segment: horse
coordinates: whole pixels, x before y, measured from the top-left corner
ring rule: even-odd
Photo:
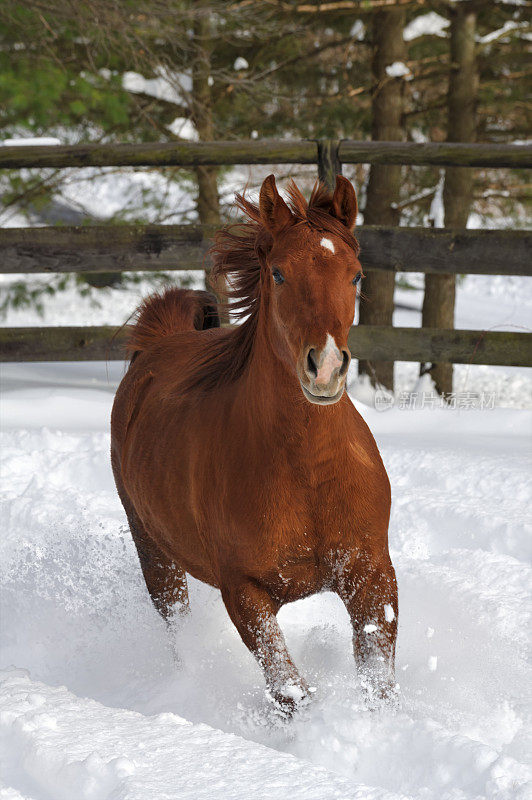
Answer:
[[[354,229],[357,212],[356,192],[347,178],[337,175],[334,193],[317,182],[308,203],[293,181],[288,187],[288,202],[282,198],[272,174],[262,183],[258,204],[238,194],[235,202],[247,218],[217,231],[211,251],[213,286],[226,282],[226,305],[240,324],[221,327],[216,297],[208,292],[174,288],[149,296],[140,306],[128,337],[129,367],[117,391],[112,412],[111,460],[118,492],[125,510],[147,588],[156,608],[165,619],[188,609],[187,574],[220,590],[228,615],[264,673],[268,699],[289,716],[309,699],[309,687],[292,660],[276,617],[282,605],[324,591],[335,591],[343,601],[351,619],[354,655],[361,684],[372,698],[390,698],[395,691],[394,666],[398,614],[396,578],[387,547],[391,498],[390,484],[374,438],[344,389],[351,356],[347,342],[362,272]]]

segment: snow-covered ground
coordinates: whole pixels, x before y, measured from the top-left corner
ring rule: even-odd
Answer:
[[[109,467],[109,411],[122,364],[4,365],[3,436],[2,638],[0,706],[1,800],[201,798],[272,797],[445,800],[512,800],[530,797],[532,773],[526,762],[530,749],[529,671],[526,660],[530,581],[530,411],[516,409],[379,411],[359,404],[378,440],[391,480],[394,497],[390,541],[400,589],[400,625],[397,665],[401,696],[398,710],[370,711],[363,705],[352,658],[348,618],[339,599],[328,593],[283,608],[279,617],[295,660],[317,691],[312,704],[288,724],[277,721],[265,699],[262,675],[239,638],[216,591],[191,580],[191,616],[169,635],[149,600]]]

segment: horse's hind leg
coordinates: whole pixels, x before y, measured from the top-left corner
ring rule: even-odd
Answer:
[[[146,585],[154,606],[167,622],[176,604],[180,614],[188,611],[189,605],[186,575],[180,565],[168,558],[164,553],[153,541],[146,532],[136,514],[132,515],[127,514],[131,533],[136,546],[142,571]]]
[[[134,507],[124,487],[121,474],[120,461],[116,451],[112,449],[111,460],[117,490],[128,519],[131,534],[135,544],[146,585],[154,606],[164,619],[168,621],[173,605],[178,604],[179,611],[184,612],[188,610],[188,593],[186,575],[180,565],[170,559],[166,555],[156,544],[147,532]]]

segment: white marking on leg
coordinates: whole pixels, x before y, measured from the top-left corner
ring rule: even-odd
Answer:
[[[378,629],[378,627],[374,624],[366,624],[364,627],[364,632],[368,634],[375,633]]]
[[[330,239],[326,238],[322,238],[320,242],[320,245],[331,252],[331,253],[335,254],[335,249],[333,243]]]

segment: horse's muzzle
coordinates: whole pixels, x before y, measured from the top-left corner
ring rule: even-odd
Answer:
[[[328,333],[325,346],[321,348],[307,347],[303,361],[303,375],[300,375],[300,381],[303,393],[308,401],[320,405],[327,405],[335,403],[340,399],[344,391],[346,375],[351,358],[351,354],[347,348],[339,349],[333,337]]]
[[[345,382],[342,382],[342,385],[339,391],[333,395],[316,395],[312,393],[301,383],[301,387],[304,395],[309,402],[318,405],[331,405],[339,401],[343,394],[345,387]]]

